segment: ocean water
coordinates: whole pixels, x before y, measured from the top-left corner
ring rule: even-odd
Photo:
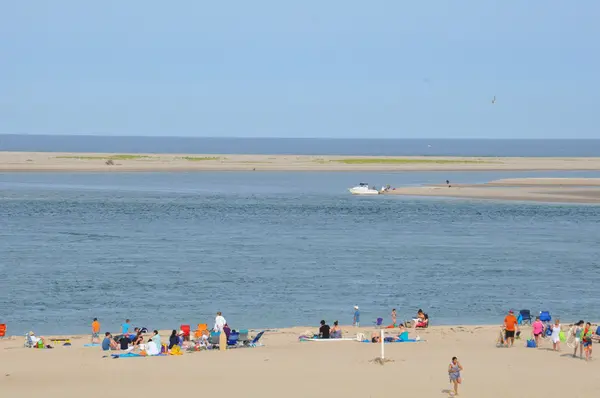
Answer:
[[[278,154],[323,155],[390,156],[488,156],[561,157],[600,157],[600,140],[536,140],[460,139],[341,139],[289,138],[218,138],[178,137],[148,137],[98,136],[16,135],[0,135],[0,151],[82,152],[133,153],[186,153],[209,154]]]
[[[436,173],[270,173],[92,173],[88,174],[0,173],[0,320],[7,323],[9,335],[34,330],[40,333],[86,333],[93,317],[99,317],[105,329],[116,331],[126,317],[139,326],[170,329],[185,323],[211,322],[220,309],[234,328],[275,327],[318,324],[321,319],[351,323],[354,304],[361,306],[363,325],[382,315],[388,323],[390,310],[397,307],[400,318],[409,319],[419,307],[429,312],[433,324],[500,323],[507,309],[549,310],[565,320],[584,319],[600,320],[600,206],[382,196],[353,198],[345,189],[363,179],[373,184],[408,185],[443,181],[478,182],[517,176],[575,176],[600,177],[600,173]]]

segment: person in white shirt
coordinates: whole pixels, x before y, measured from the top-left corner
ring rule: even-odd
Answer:
[[[217,315],[215,319],[214,331],[217,332],[223,332],[223,329],[226,323],[227,323],[221,312],[217,312]]]

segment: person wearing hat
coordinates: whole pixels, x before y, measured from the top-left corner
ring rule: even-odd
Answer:
[[[356,304],[354,307],[355,313],[354,311],[353,326],[358,327],[359,327],[360,321],[360,313],[359,308]]]
[[[515,334],[518,327],[518,323],[517,319],[514,315],[514,311],[511,309],[507,315],[504,320],[505,336],[505,340],[507,347],[511,347],[514,343]]]

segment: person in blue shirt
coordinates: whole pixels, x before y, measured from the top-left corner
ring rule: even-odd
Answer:
[[[102,349],[103,351],[116,350],[118,349],[117,343],[116,343],[109,332],[107,332],[106,331],[104,340],[102,342]]]
[[[124,324],[122,324],[122,333],[123,335],[127,335],[130,328],[130,320],[128,319],[127,318]]]
[[[354,306],[355,311],[354,314],[353,322],[353,326],[358,327],[360,326],[360,313],[359,308],[358,306]]]

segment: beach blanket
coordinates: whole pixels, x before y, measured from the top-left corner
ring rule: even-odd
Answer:
[[[120,358],[124,358],[143,357],[152,357],[167,356],[166,354],[150,355],[142,355],[134,353],[125,353],[123,354],[111,354],[111,357],[115,359]]]
[[[386,344],[393,343],[404,343],[419,342],[423,342],[426,340],[407,339],[409,340],[399,340],[387,341],[387,339],[384,343]],[[363,340],[362,343],[372,343],[372,341],[370,340]],[[381,343],[377,343],[375,344],[379,344]]]
[[[82,346],[87,347],[97,347],[101,346],[101,344],[95,343],[88,343],[90,344],[85,344]]]

